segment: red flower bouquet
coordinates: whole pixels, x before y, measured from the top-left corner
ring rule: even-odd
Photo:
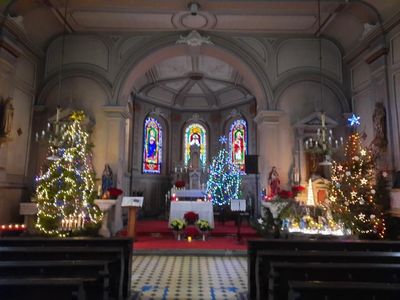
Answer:
[[[292,190],[291,188],[293,196],[297,196],[300,193],[305,190],[305,187],[304,187],[300,185],[296,186],[292,186]]]
[[[175,184],[176,188],[181,188],[185,187],[185,182],[182,180],[178,180],[180,181],[176,181]]]
[[[279,197],[284,199],[293,198],[293,194],[292,191],[282,190],[281,190],[278,195],[279,195]]]
[[[184,213],[184,218],[187,224],[193,225],[199,218],[199,215],[196,213],[192,211],[191,211]]]
[[[109,188],[108,191],[109,195],[111,199],[115,199],[124,192],[120,189],[116,188]]]

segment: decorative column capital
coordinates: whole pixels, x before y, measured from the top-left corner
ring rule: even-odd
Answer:
[[[280,119],[287,114],[283,111],[260,111],[253,120],[259,125],[264,123],[275,124],[279,123]]]
[[[129,118],[130,115],[129,112],[128,108],[125,106],[110,106],[106,105],[108,106],[103,106],[103,110],[107,117],[114,118]]]

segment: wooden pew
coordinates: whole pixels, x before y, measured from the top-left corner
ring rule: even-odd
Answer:
[[[259,240],[248,240],[248,277],[249,299],[256,299],[257,292],[256,273],[256,264],[258,253],[259,251],[268,250],[285,250],[298,251],[302,250],[335,251],[376,251],[395,252],[400,251],[400,242],[392,241],[378,241],[344,240],[290,240],[268,239],[263,239]]]
[[[59,277],[74,279],[84,279],[85,285],[84,283],[85,292],[89,299],[107,300],[109,292],[109,280],[108,261],[78,261],[74,260],[60,261],[21,261],[0,261],[0,279],[56,279]],[[28,293],[26,298],[30,298]]]
[[[4,279],[0,278],[0,294],[2,300],[15,300],[19,299],[40,300],[55,300],[53,299],[62,300],[90,300],[86,296],[84,289],[84,283],[88,284],[90,280],[86,278],[31,278],[24,277],[20,278],[8,278]]]
[[[356,299],[369,300],[398,300],[400,297],[400,284],[377,283],[373,282],[335,282],[313,281],[290,281],[289,284],[288,299],[293,300],[322,300],[320,299],[329,300],[352,300]]]
[[[94,247],[100,247],[100,249],[110,248],[120,248],[122,255],[120,267],[110,269],[111,274],[111,278],[115,277],[116,273],[120,273],[122,270],[122,276],[121,287],[119,287],[121,293],[120,298],[127,298],[130,296],[131,280],[132,254],[133,242],[132,238],[122,237],[102,238],[100,237],[84,237],[62,238],[27,237],[19,237],[17,238],[4,238],[0,239],[0,248],[9,246],[22,247],[68,247],[86,247],[90,249]]]
[[[294,263],[284,262],[270,262],[270,273],[268,286],[269,288],[269,300],[276,299],[282,300],[287,299],[287,292],[289,288],[288,281],[345,281],[372,282],[395,283],[400,283],[400,264],[382,264],[360,263],[308,263],[298,262]]]
[[[0,261],[14,260],[104,260],[108,261],[108,267],[110,274],[110,287],[111,295],[117,299],[125,299],[130,297],[130,290],[132,255],[132,239],[128,238],[112,238],[108,239],[100,238],[8,238],[6,239],[0,239]]]
[[[354,251],[350,252],[344,251],[285,251],[260,251],[259,254],[256,270],[256,274],[260,274],[256,278],[256,286],[257,290],[256,297],[251,299],[268,299],[268,281],[263,279],[263,278],[267,279],[270,272],[270,264],[273,262],[292,262],[296,263],[305,262],[334,263],[369,263],[400,264],[400,252],[372,252]],[[259,267],[263,272],[259,271]]]

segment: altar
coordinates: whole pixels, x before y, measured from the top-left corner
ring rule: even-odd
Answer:
[[[211,227],[214,228],[214,224],[213,207],[211,201],[172,201],[170,206],[169,223],[176,219],[184,219],[184,213],[191,211],[195,212],[199,215],[199,219],[203,219],[208,221]]]

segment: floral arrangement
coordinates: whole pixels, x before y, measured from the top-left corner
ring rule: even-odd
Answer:
[[[115,199],[124,192],[122,190],[117,188],[112,187],[107,190],[107,191],[109,195],[109,196],[111,199]]]
[[[179,180],[175,182],[176,189],[177,188],[181,188],[185,187],[185,181],[181,180]]]
[[[185,236],[188,236],[195,237],[199,234],[199,230],[195,227],[187,227],[185,230]]]
[[[199,215],[196,213],[192,211],[191,211],[184,213],[184,220],[185,220],[187,224],[191,224],[191,225],[195,223],[199,218]]]
[[[197,221],[197,225],[200,230],[203,231],[207,231],[211,230],[211,227],[208,221],[206,220],[200,219],[202,220]]]
[[[184,220],[176,219],[174,220],[170,223],[170,227],[171,226],[173,230],[177,231],[181,231],[182,230],[186,227],[186,224]]]

